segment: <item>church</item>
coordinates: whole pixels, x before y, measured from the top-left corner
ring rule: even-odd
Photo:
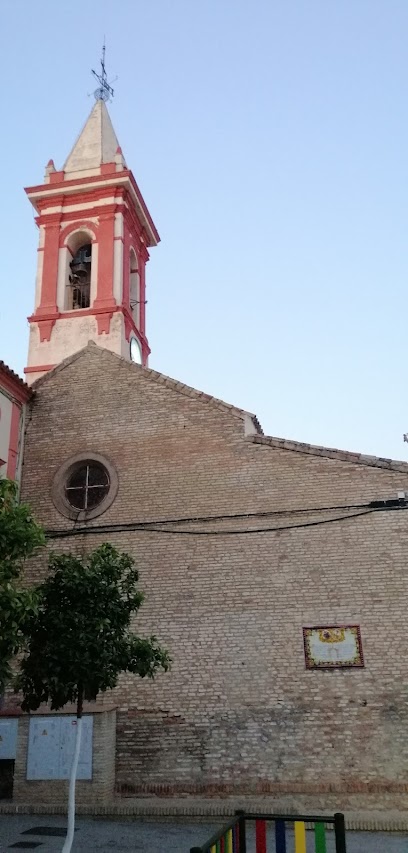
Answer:
[[[21,496],[47,531],[50,547],[61,552],[84,553],[107,541],[134,556],[146,598],[135,625],[140,634],[155,634],[172,655],[172,670],[149,683],[128,675],[88,713],[115,710],[112,791],[116,796],[177,795],[268,795],[276,809],[403,810],[408,806],[408,660],[407,603],[408,464],[264,435],[256,416],[150,369],[146,309],[146,264],[160,236],[120,146],[102,92],[61,170],[49,160],[43,182],[26,189],[39,231],[38,262],[25,383],[4,366],[0,368],[1,408],[8,425],[0,452],[2,469],[21,480]],[[48,570],[44,555],[27,566],[28,581],[38,582]],[[41,792],[41,801],[52,801],[56,788],[52,780]],[[33,782],[24,788],[25,800],[38,800]],[[105,751],[100,728],[99,750]],[[25,757],[18,772],[26,773]]]

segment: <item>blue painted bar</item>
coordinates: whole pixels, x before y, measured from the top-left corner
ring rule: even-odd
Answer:
[[[287,853],[286,841],[285,822],[284,820],[275,820],[275,837],[276,853]]]

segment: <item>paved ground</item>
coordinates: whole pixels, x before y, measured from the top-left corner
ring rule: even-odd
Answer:
[[[177,822],[155,823],[131,819],[127,821],[78,818],[74,844],[72,853],[91,853],[95,851],[126,853],[189,853],[190,847],[204,843],[211,834],[221,824],[217,822],[189,824]],[[64,828],[64,819],[60,817],[17,815],[0,815],[0,853],[11,850],[26,849],[35,849],[40,853],[56,853],[62,849],[63,837],[40,834],[41,827],[53,830]],[[408,853],[408,834],[349,832],[347,840],[347,853]],[[330,833],[328,853],[334,853],[333,837]],[[251,837],[248,847],[248,853],[254,853],[255,847]],[[308,840],[308,851],[312,853],[314,849],[312,836]],[[290,841],[288,853],[293,853],[293,845]],[[271,853],[274,851],[273,841],[270,846]],[[30,832],[36,828],[37,833]]]

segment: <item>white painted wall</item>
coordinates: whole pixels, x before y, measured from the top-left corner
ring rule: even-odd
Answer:
[[[114,244],[114,267],[113,294],[117,304],[122,304],[123,286],[123,243],[122,239],[115,239]],[[120,213],[115,214],[114,229],[114,234],[115,238],[123,238],[124,227],[123,226],[123,214]]]
[[[35,286],[35,292],[34,311],[40,303],[41,299],[41,290],[43,269],[44,253],[42,250],[44,246],[44,242],[45,230],[42,225],[39,230],[39,249],[40,249],[37,253],[37,266]]]
[[[87,345],[90,340],[94,341],[99,346],[110,350],[129,359],[129,348],[125,336],[123,315],[119,312],[112,315],[109,334],[98,334],[96,317],[90,315],[84,316],[78,316],[75,311],[66,313],[64,318],[58,319],[53,327],[50,341],[40,342],[38,327],[35,323],[31,323],[29,350],[29,361],[28,366],[58,364]],[[40,373],[27,373],[26,378],[27,383],[31,384],[40,377]]]

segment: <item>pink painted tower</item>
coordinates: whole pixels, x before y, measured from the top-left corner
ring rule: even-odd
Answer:
[[[29,317],[30,329],[28,365],[25,369],[27,382],[31,383],[64,359],[84,347],[90,340],[124,357],[146,366],[150,351],[145,330],[145,267],[149,257],[148,248],[158,244],[160,238],[132,173],[127,167],[106,106],[106,84],[95,92],[97,100],[85,125],[66,160],[62,170],[57,171],[51,159],[47,165],[43,185],[29,187],[26,192],[37,213],[36,221],[39,228],[39,241],[35,304],[34,313]]]

